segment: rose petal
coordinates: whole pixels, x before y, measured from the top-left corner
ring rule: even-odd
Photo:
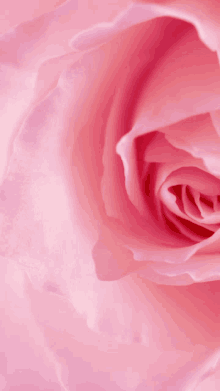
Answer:
[[[214,51],[218,51],[219,56],[220,45],[219,36],[220,23],[219,25],[219,15],[218,0],[214,0],[211,5],[209,0],[156,0],[153,1],[149,0],[138,0],[135,2],[142,5],[144,4],[148,7],[152,7],[159,12],[175,17],[188,21],[194,24],[199,32],[200,38],[210,49]]]
[[[27,0],[21,0],[19,3],[14,0],[9,0],[6,4],[1,3],[0,6],[1,23],[0,24],[0,33],[3,34],[8,30],[21,23],[40,16],[45,13],[50,12],[58,7],[67,0],[50,0],[44,1],[40,0],[32,0],[31,2]]]
[[[2,133],[1,140],[2,148],[0,166],[0,177],[3,176],[6,166],[9,152],[11,154],[11,140],[29,111],[33,107],[35,100],[41,99],[50,89],[55,87],[61,72],[65,67],[69,60],[68,56],[61,59],[54,60],[54,64],[49,60],[57,56],[64,55],[73,51],[69,45],[69,40],[83,29],[87,28],[100,20],[111,21],[122,9],[126,8],[127,2],[126,0],[115,3],[110,2],[101,7],[97,0],[95,4],[86,6],[87,1],[82,1],[78,4],[77,0],[71,0],[64,3],[60,1],[55,2],[49,2],[36,6],[32,2],[23,8],[19,2],[19,6],[22,11],[22,15],[14,10],[15,13],[11,12],[10,27],[18,22],[23,22],[0,37],[1,63],[1,89],[2,103],[0,103],[1,117],[1,128],[7,127],[7,132]],[[14,116],[10,115],[12,105],[13,106]],[[94,12],[95,7],[99,7],[99,12]],[[71,64],[75,60],[71,58],[70,60]],[[42,65],[48,59],[48,64]],[[34,18],[28,22],[27,18]],[[74,57],[79,59],[79,54]],[[8,12],[5,8],[4,4],[4,12]],[[38,75],[38,72],[41,65],[42,66]],[[49,71],[47,65],[51,67]],[[34,90],[36,84],[36,90]]]
[[[217,348],[219,339],[219,332],[217,316],[218,300],[214,295],[219,292],[209,289],[208,284],[202,284],[198,287],[185,289],[166,287],[160,287],[133,277],[126,277],[117,282],[110,282],[105,286],[91,274],[84,274],[83,269],[88,271],[89,259],[80,266],[80,271],[72,288],[72,301],[78,302],[85,288],[90,303],[87,309],[90,314],[88,319],[90,330],[86,327],[85,321],[75,313],[67,301],[56,295],[44,292],[40,293],[29,286],[28,293],[31,300],[32,310],[37,321],[41,326],[48,344],[56,355],[58,362],[62,364],[62,376],[70,390],[82,382],[82,374],[89,384],[100,386],[107,390],[116,389],[128,390],[143,387],[152,387],[158,391],[163,387],[194,387],[202,382],[206,376],[210,376],[219,364],[219,352]],[[57,312],[63,313],[57,320]],[[73,366],[77,368],[77,372],[73,371]]]
[[[2,390],[16,389],[17,390],[26,390],[35,388],[60,391],[65,389],[61,377],[61,367],[54,355],[45,343],[45,338],[42,331],[36,323],[30,305],[26,290],[26,277],[22,271],[9,259],[1,258],[1,290],[0,294],[1,332],[1,346],[0,351],[1,371],[0,382]]]
[[[20,14],[14,7],[15,15],[13,12],[9,15],[15,16],[17,21],[22,23],[1,37],[3,40],[10,39],[10,45],[21,37],[20,44],[17,48],[18,55],[25,56],[25,61],[33,61],[32,65],[36,65],[35,53],[41,54],[42,59],[44,55],[51,57],[56,55],[60,55],[71,50],[68,45],[70,37],[73,37],[83,30],[101,21],[111,22],[124,8],[125,10],[130,1],[128,0],[121,0],[117,2],[107,1],[103,4],[100,0],[96,0],[91,3],[87,0],[77,1],[79,0],[69,0],[65,1],[59,0],[55,3],[54,0],[50,0],[50,3],[46,2],[39,4],[35,7],[33,3],[25,8],[26,12],[24,14],[22,7],[22,20]],[[4,6],[4,12],[9,12],[7,11]],[[12,24],[16,24],[14,21]]]
[[[213,125],[209,113],[204,115],[198,116],[193,118],[189,118],[182,122],[177,124],[172,125],[165,130],[166,137],[171,144],[178,148],[183,149],[188,152],[194,157],[203,159],[205,165],[211,174],[218,177],[220,173],[218,169],[219,164],[218,159],[219,161],[220,142],[219,137]]]
[[[179,38],[169,51],[167,50],[153,70],[152,74],[146,79],[146,83],[139,100],[136,115],[134,119],[136,134],[138,134],[138,127],[145,126],[145,132],[158,129],[200,114],[204,114],[218,109],[220,103],[219,101],[220,71],[217,56],[205,47],[199,39],[194,29],[185,27],[185,31],[182,26],[182,33]],[[173,29],[173,34],[176,28],[174,24]],[[206,61],[201,61],[201,59],[206,58]],[[158,92],[158,85],[161,87]],[[198,99],[200,103],[198,106]]]
[[[168,177],[160,189],[160,194],[161,198],[166,205],[173,211],[173,198],[172,194],[168,191],[169,187],[174,186],[181,184],[186,184],[184,185],[190,186],[201,193],[209,195],[216,195],[220,194],[220,181],[215,178],[209,174],[195,167],[183,167],[178,170],[176,170],[171,174]],[[177,208],[175,208],[175,213],[176,213],[183,217],[183,214],[179,212]],[[206,219],[208,224],[209,219]]]

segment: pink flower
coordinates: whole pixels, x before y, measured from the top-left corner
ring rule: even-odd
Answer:
[[[70,0],[66,2],[42,2],[42,8],[23,3],[21,14],[4,12],[10,16],[2,27],[3,34],[0,39],[1,57],[1,187],[0,191],[1,225],[1,328],[2,374],[0,378],[2,390],[102,390],[120,391],[165,390],[198,391],[219,389],[219,287],[220,209],[219,132],[220,78],[219,59],[220,16],[217,2],[199,1],[110,2]]]

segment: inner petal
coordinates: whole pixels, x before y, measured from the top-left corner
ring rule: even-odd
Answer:
[[[218,230],[220,226],[220,213],[214,209],[214,203],[220,191],[220,181],[206,172],[204,172],[196,167],[183,167],[180,169],[175,171],[171,174],[168,177],[161,186],[158,195],[162,203],[172,214],[169,218],[179,229],[184,220],[188,221],[191,227],[196,229],[196,236],[198,229],[195,225],[197,225],[206,230],[214,232]],[[208,213],[203,209],[208,208]],[[202,205],[202,200],[204,200],[204,205]],[[189,237],[193,240],[192,236]]]
[[[208,173],[196,167],[183,167],[170,174],[166,181],[166,187],[181,184],[188,186],[194,189],[207,196],[211,196],[220,195],[220,180]]]
[[[171,193],[176,197],[176,201],[175,201],[179,209],[184,213],[184,209],[182,197],[182,188],[184,188],[180,185],[175,185],[177,186],[173,186],[168,189],[170,193]]]
[[[164,206],[163,210],[166,217],[172,224],[181,234],[196,242],[199,242],[210,237],[214,233],[210,227],[207,228],[200,224],[196,224],[195,222],[191,221],[185,217],[186,218],[182,218],[174,213],[173,213]],[[170,228],[174,230],[172,227]]]
[[[184,207],[186,214],[193,218],[200,218],[201,220],[202,216],[201,213],[197,205],[193,196],[193,194],[190,187],[186,185],[184,186],[183,187],[183,201]]]
[[[220,175],[220,139],[218,134],[214,126],[209,113],[207,113],[202,115],[194,117],[188,118],[178,123],[168,126],[164,131],[167,139],[171,144],[177,148],[181,149],[188,152],[193,156],[197,158],[201,158],[204,162],[205,165],[211,174],[218,176]]]
[[[211,197],[206,196],[202,194],[200,196],[200,204],[202,207],[202,208],[205,212],[205,213],[209,214],[213,212],[213,200],[212,202]]]

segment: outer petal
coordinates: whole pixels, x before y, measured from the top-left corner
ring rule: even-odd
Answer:
[[[167,13],[171,16],[186,20],[194,24],[199,32],[200,37],[203,41],[210,49],[218,52],[219,55],[220,51],[220,41],[219,37],[220,25],[220,16],[219,5],[218,0],[215,0],[210,3],[209,0],[157,0],[153,1],[147,0],[139,0],[136,4],[145,4],[150,7],[152,6],[159,10],[159,12]]]
[[[100,21],[110,22],[119,12],[125,8],[129,2],[125,0],[115,3],[105,1],[105,8],[97,2],[82,1],[70,0],[69,1],[45,2],[41,4],[29,1],[23,7],[19,2],[19,10],[23,9],[21,14],[15,10],[17,2],[7,3],[8,11],[12,5],[14,11],[9,13],[12,18],[10,24],[11,29],[0,36],[0,49],[1,53],[0,64],[1,95],[0,97],[1,129],[7,128],[7,132],[1,132],[1,144],[0,177],[2,177],[7,163],[8,156],[11,151],[11,141],[19,127],[29,111],[36,101],[43,98],[57,83],[61,72],[69,63],[74,61],[73,57],[68,57],[68,53],[72,52],[69,42],[73,37],[84,29]],[[8,12],[4,3],[2,17]],[[75,55],[75,61],[79,59],[80,55]],[[13,107],[13,117],[11,113],[11,107]],[[61,55],[65,57],[54,59]],[[18,22],[22,23],[14,27]],[[99,12],[94,12],[98,8]]]
[[[40,17],[44,14],[52,12],[62,5],[65,9],[65,3],[71,3],[71,8],[69,12],[69,17],[60,21],[62,24],[62,30],[65,29],[64,22],[67,26],[72,18],[73,25],[72,28],[77,28],[78,32],[93,24],[100,22],[110,21],[131,2],[127,0],[114,1],[106,0],[104,3],[99,0],[55,0],[49,0],[45,1],[41,0],[32,0],[31,2],[27,0],[21,0],[19,3],[14,0],[10,0],[6,3],[2,3],[0,6],[0,33],[3,34],[10,29],[21,23],[30,21],[32,19]]]
[[[0,387],[2,391],[16,390],[17,391],[30,390],[67,391],[61,379],[61,366],[57,361],[54,354],[45,343],[45,337],[39,327],[36,323],[31,309],[26,290],[26,278],[23,272],[17,268],[10,259],[1,258],[0,308],[1,319],[0,342]]]
[[[45,1],[33,0],[31,2],[27,0],[21,0],[19,3],[14,0],[10,0],[5,3],[1,3],[0,8],[0,33],[3,34],[8,30],[12,28],[16,25],[34,18],[39,16],[45,13],[52,11],[67,0],[49,0]]]
[[[33,314],[44,331],[47,343],[55,354],[58,361],[62,366],[62,378],[68,390],[75,387],[83,390],[89,387],[98,387],[105,390],[124,391],[150,389],[158,391],[165,390],[169,387],[183,391],[191,389],[213,374],[219,366],[219,353],[218,348],[220,340],[218,322],[218,297],[217,289],[212,291],[204,284],[187,289],[166,288],[142,281],[133,277],[127,277],[116,282],[104,283],[97,280],[90,267],[89,253],[84,251],[84,264],[78,264],[78,271],[75,271],[75,281],[72,291],[71,301],[76,303],[80,300],[82,305],[88,304],[87,321],[88,329],[83,319],[71,308],[70,303],[54,294],[44,292],[40,294],[29,286],[28,294],[31,299]],[[58,311],[62,316],[57,317]]]
[[[93,36],[92,45],[99,45],[109,39],[120,31],[130,27],[135,24],[157,17],[166,16],[184,20],[194,25],[198,33],[200,38],[203,42],[210,50],[215,51],[219,54],[219,29],[218,2],[216,0],[213,7],[207,0],[202,1],[201,6],[199,0],[171,1],[152,1],[145,0],[141,1],[135,1],[131,3],[130,7],[115,20],[114,25],[110,24],[102,24],[95,26],[87,31],[79,33],[73,40],[72,44],[74,48],[82,50],[91,46],[91,41],[89,37]]]

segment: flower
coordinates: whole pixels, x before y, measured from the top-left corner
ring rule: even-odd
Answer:
[[[2,139],[1,174],[1,202],[2,312],[6,307],[8,316],[3,318],[2,345],[10,368],[3,371],[1,381],[5,390],[22,384],[22,389],[36,383],[38,388],[71,390],[76,389],[134,390],[153,389],[201,390],[216,384],[219,374],[219,254],[219,198],[220,192],[218,160],[219,124],[219,17],[205,0],[200,7],[197,2],[109,2],[103,7],[99,1],[78,3],[72,0],[60,4],[53,3],[41,12],[21,17],[23,22],[1,36],[2,124],[7,130]],[[9,342],[6,330],[17,337],[14,344]],[[22,352],[21,357],[13,359],[14,347]],[[35,379],[34,371],[40,374]]]

